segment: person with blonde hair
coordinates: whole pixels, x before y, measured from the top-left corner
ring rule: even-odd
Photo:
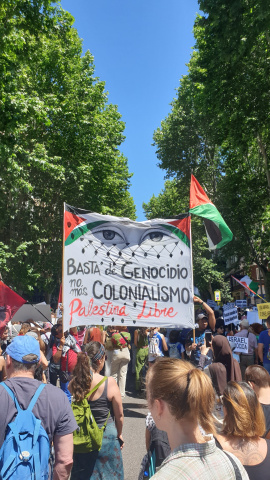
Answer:
[[[269,480],[270,464],[270,440],[259,438],[265,433],[265,424],[264,413],[255,393],[251,387],[245,382],[238,382],[230,381],[224,391],[223,398],[224,419],[222,432],[217,437],[217,441],[222,449],[232,453],[237,457],[248,473],[250,480]]]
[[[215,399],[215,395],[210,378],[202,371],[196,368],[189,362],[172,358],[158,358],[148,371],[146,381],[148,404],[157,428],[166,432],[172,452],[163,462],[160,469],[152,478],[156,480],[225,480],[232,480],[238,478],[248,480],[248,476],[238,459],[234,455],[225,453],[217,447],[213,436],[215,432],[214,420],[212,415]]]

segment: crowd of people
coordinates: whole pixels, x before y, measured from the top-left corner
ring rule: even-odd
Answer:
[[[14,325],[10,320],[10,311],[7,306],[0,320],[0,398],[2,409],[0,420],[0,478],[26,478],[86,480],[124,480],[122,453],[124,442],[122,435],[124,418],[122,400],[126,395],[126,383],[128,368],[134,383],[135,395],[147,399],[149,411],[146,420],[146,454],[133,477],[142,480],[148,478],[169,480],[180,479],[267,479],[270,462],[270,316],[265,326],[258,324],[249,325],[244,313],[239,312],[239,332],[236,326],[225,326],[221,311],[215,313],[207,304],[194,295],[194,303],[198,305],[195,329],[165,329],[158,327],[140,327],[109,326],[105,328],[80,326],[64,332],[62,316],[54,323],[46,322],[42,325],[29,321]],[[25,442],[32,432],[25,433],[26,425],[21,416],[23,410],[28,415],[27,426],[38,420],[42,435],[34,434],[33,449],[41,437],[49,443],[49,457],[44,465],[37,461],[38,453],[20,458],[29,452],[26,447],[22,452],[20,446],[14,447],[16,442]],[[238,355],[232,350],[228,339],[231,335],[248,338],[248,352]],[[38,468],[39,476],[28,476],[27,465],[33,470]],[[22,422],[24,435],[15,435]],[[11,463],[11,442],[16,453]],[[39,457],[47,450],[43,447],[39,451]]]

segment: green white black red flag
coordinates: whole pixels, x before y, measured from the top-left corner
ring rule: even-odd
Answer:
[[[220,248],[232,240],[233,234],[215,206],[210,200],[205,192],[199,183],[193,175],[191,175],[190,196],[190,213],[203,217],[209,244],[209,249],[212,250]]]

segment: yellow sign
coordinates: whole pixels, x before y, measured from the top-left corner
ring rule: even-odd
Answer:
[[[214,293],[216,303],[217,302],[221,301],[221,293],[220,291],[215,291]]]
[[[258,311],[258,315],[260,319],[267,319],[270,314],[270,303],[260,303],[262,304],[257,304]]]

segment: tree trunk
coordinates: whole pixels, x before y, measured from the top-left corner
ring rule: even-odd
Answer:
[[[214,294],[210,280],[208,286],[208,287],[210,295],[212,300],[214,300]]]

